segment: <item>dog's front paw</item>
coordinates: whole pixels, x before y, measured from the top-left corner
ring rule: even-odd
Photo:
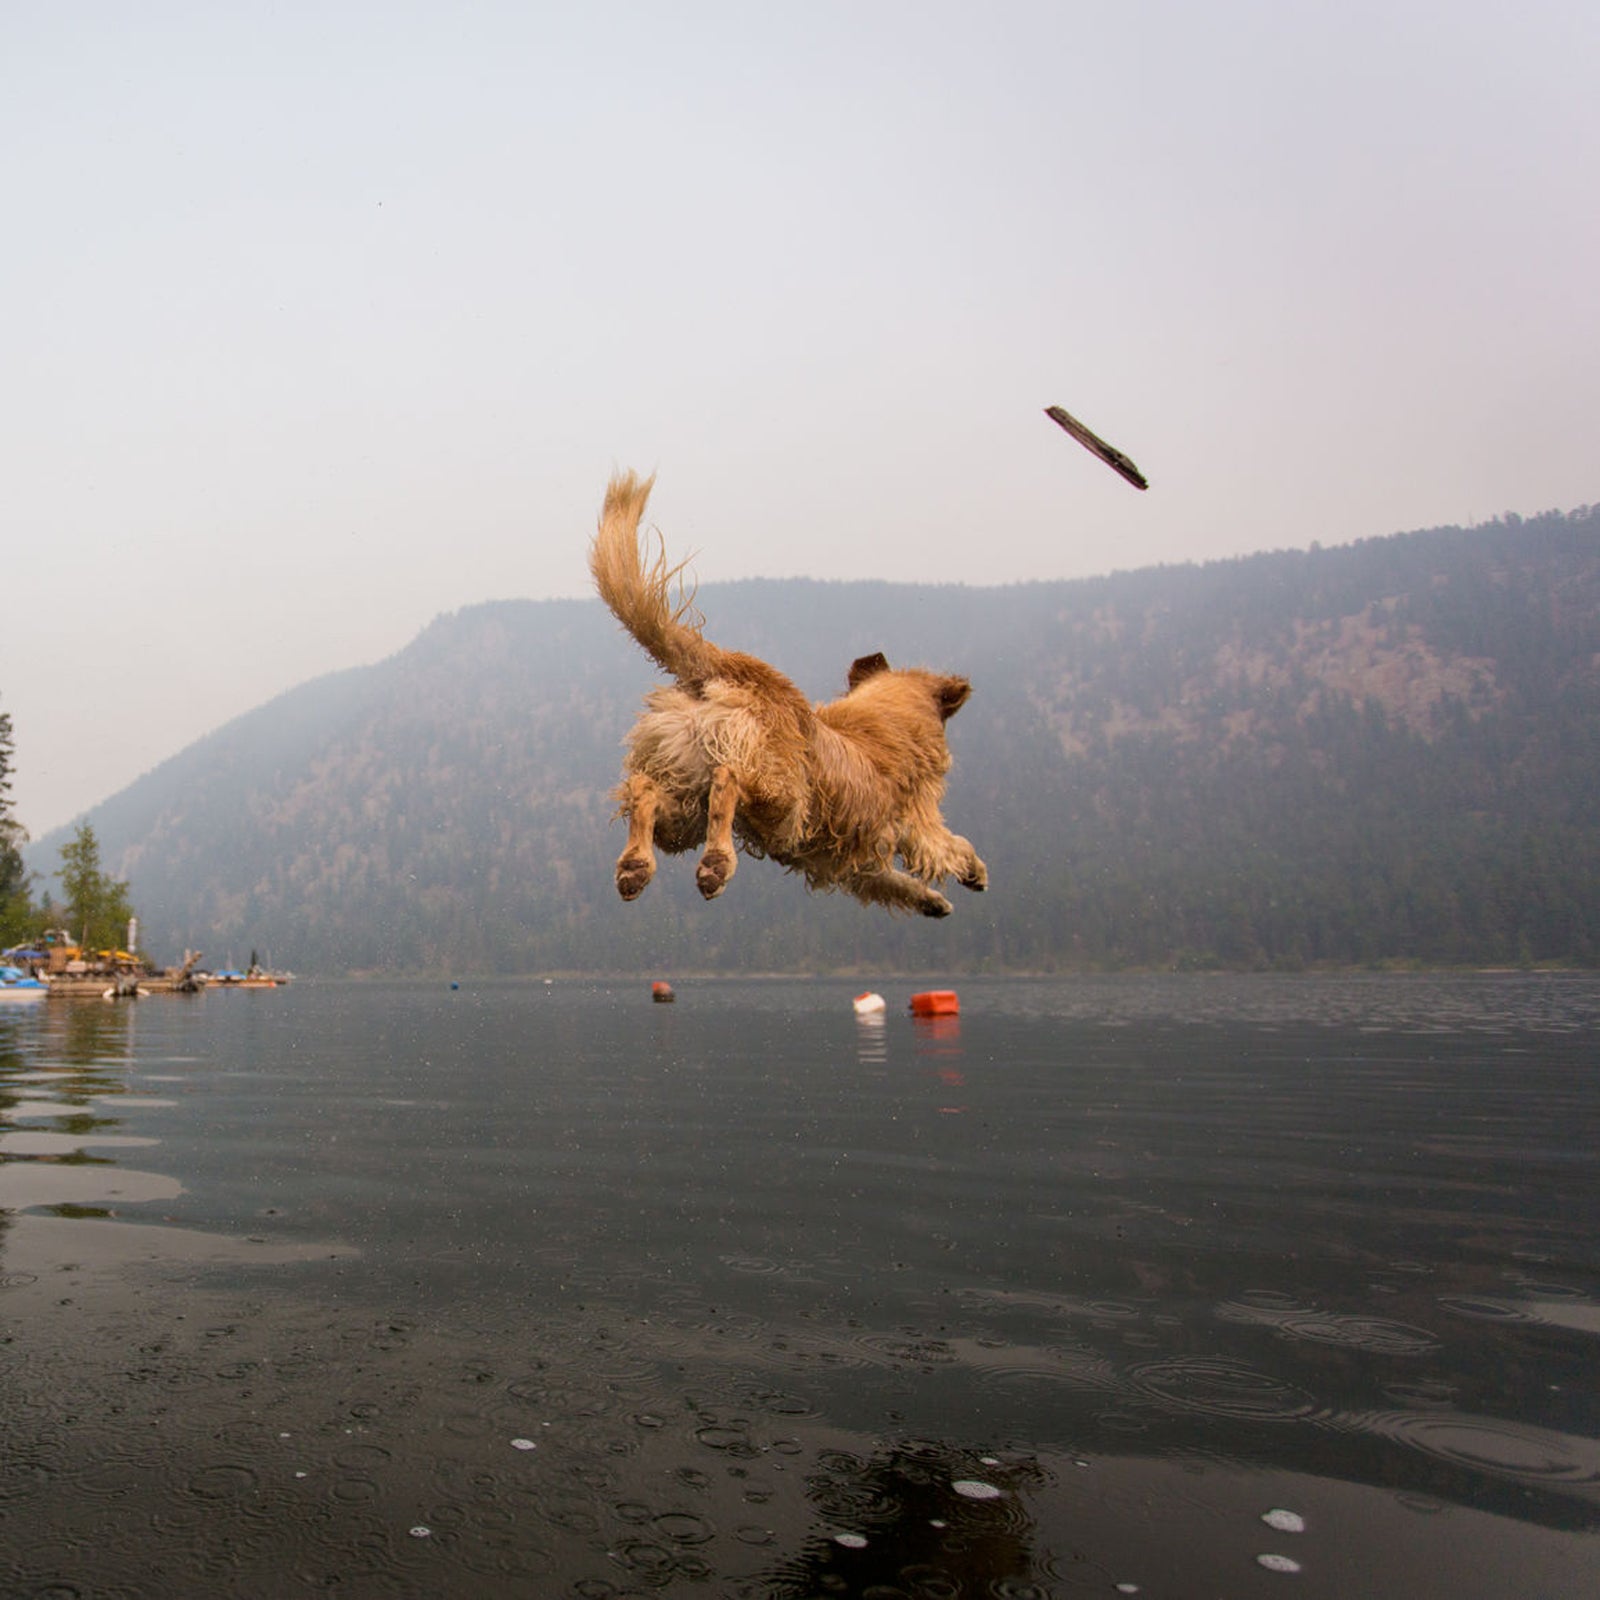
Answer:
[[[699,891],[707,901],[720,896],[735,871],[736,860],[732,852],[714,848],[705,852],[697,867],[696,881]]]
[[[654,876],[655,864],[653,859],[625,855],[616,865],[615,879],[618,892],[623,901],[632,901],[642,893]]]
[[[934,891],[930,891],[920,905],[921,914],[933,918],[942,918],[950,915],[954,909],[951,903],[946,897]]]

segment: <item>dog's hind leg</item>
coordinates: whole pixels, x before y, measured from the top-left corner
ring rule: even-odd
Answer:
[[[960,836],[952,836],[957,850],[957,864],[955,869],[957,880],[964,888],[981,892],[988,888],[988,875],[986,866],[968,841]]]
[[[733,837],[734,816],[741,796],[738,784],[730,768],[720,764],[714,771],[709,793],[706,848],[697,867],[696,882],[702,896],[708,900],[718,897],[736,871],[737,857]]]
[[[656,868],[653,841],[655,821],[661,798],[656,782],[645,774],[636,772],[630,775],[622,786],[620,811],[629,821],[629,832],[626,846],[616,865],[615,880],[619,894],[626,902],[637,898],[653,878]]]
[[[988,884],[987,868],[967,839],[951,832],[941,821],[932,826],[925,826],[902,836],[900,853],[911,874],[926,879],[940,879],[951,875],[968,890],[984,891]]]
[[[897,869],[887,868],[882,870],[853,872],[840,882],[840,886],[864,903],[883,905],[891,909],[912,911],[930,917],[941,918],[951,914],[953,907],[946,897],[921,880]]]

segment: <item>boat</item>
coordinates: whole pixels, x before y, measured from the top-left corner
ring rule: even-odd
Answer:
[[[230,967],[217,970],[206,976],[205,981],[208,987],[247,989],[275,988],[285,986],[291,981],[293,975],[287,972],[269,971],[253,961],[245,971]]]
[[[48,994],[48,985],[17,967],[6,965],[0,967],[0,1004],[41,1000]]]

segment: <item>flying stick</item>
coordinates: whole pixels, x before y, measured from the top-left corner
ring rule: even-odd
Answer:
[[[1148,489],[1148,481],[1129,457],[1100,438],[1082,423],[1059,406],[1048,406],[1045,412],[1056,424],[1140,491]]]

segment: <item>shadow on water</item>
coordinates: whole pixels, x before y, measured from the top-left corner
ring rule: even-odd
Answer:
[[[795,1552],[735,1587],[734,1594],[771,1600],[810,1600],[813,1596],[968,1595],[1023,1596],[1046,1593],[1047,1570],[1034,1551],[1035,1524],[1024,1495],[1044,1488],[1050,1477],[1036,1462],[1011,1463],[961,1452],[935,1442],[909,1442],[862,1457],[839,1449],[823,1452],[806,1481],[806,1494],[822,1526]]]

